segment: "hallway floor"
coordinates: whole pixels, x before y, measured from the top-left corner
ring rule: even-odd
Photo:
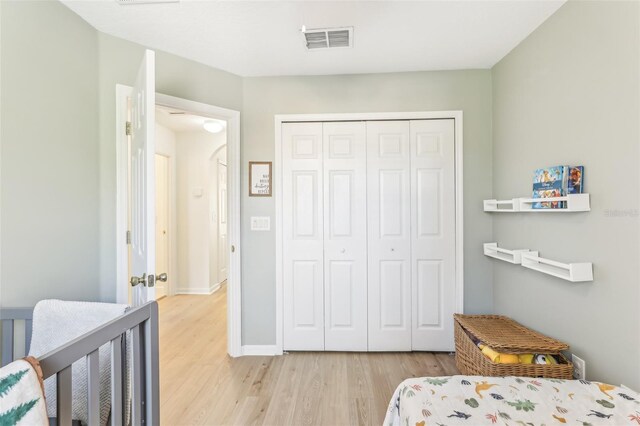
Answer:
[[[226,285],[211,296],[185,295],[167,297],[159,301],[160,315],[160,379],[161,423],[167,425],[246,425],[250,424],[273,425],[323,425],[382,424],[389,400],[397,385],[406,378],[457,374],[453,356],[441,353],[340,353],[294,352],[283,356],[230,358],[226,353]]]

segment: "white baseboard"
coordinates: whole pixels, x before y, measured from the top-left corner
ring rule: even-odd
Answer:
[[[221,283],[211,284],[209,287],[200,287],[178,288],[175,294],[194,295],[210,295],[216,292],[221,288]]]
[[[276,345],[242,345],[242,356],[269,356],[282,355],[282,351],[279,351]]]

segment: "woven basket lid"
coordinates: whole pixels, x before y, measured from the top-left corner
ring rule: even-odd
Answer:
[[[465,329],[477,338],[495,350],[514,353],[522,353],[526,352],[552,354],[556,354],[568,349],[569,345],[529,329],[509,318],[504,316],[492,315],[465,315],[455,314],[455,319]]]

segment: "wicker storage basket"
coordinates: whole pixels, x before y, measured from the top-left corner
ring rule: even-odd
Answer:
[[[573,366],[560,352],[568,349],[568,345],[533,331],[504,316],[486,315],[462,315],[454,314],[455,330],[456,364],[461,373],[467,375],[541,377],[547,378],[572,379]],[[474,343],[467,331],[498,352],[518,354],[526,353],[553,354],[559,358],[559,363],[550,365],[530,364],[497,364],[488,359]]]

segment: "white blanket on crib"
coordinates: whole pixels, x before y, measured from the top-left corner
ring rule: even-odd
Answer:
[[[34,307],[32,338],[29,355],[37,358],[102,325],[124,314],[130,306],[122,304],[65,301],[59,300],[43,300]],[[79,420],[86,424],[88,415],[87,410],[87,383],[86,360],[83,358],[73,364],[72,383],[73,392],[72,407],[72,415],[74,420]],[[109,345],[104,345],[99,349],[100,367],[100,417],[102,425],[106,424],[110,410],[110,350]],[[56,417],[56,380],[54,376],[45,381],[45,390],[48,413],[50,417]]]

